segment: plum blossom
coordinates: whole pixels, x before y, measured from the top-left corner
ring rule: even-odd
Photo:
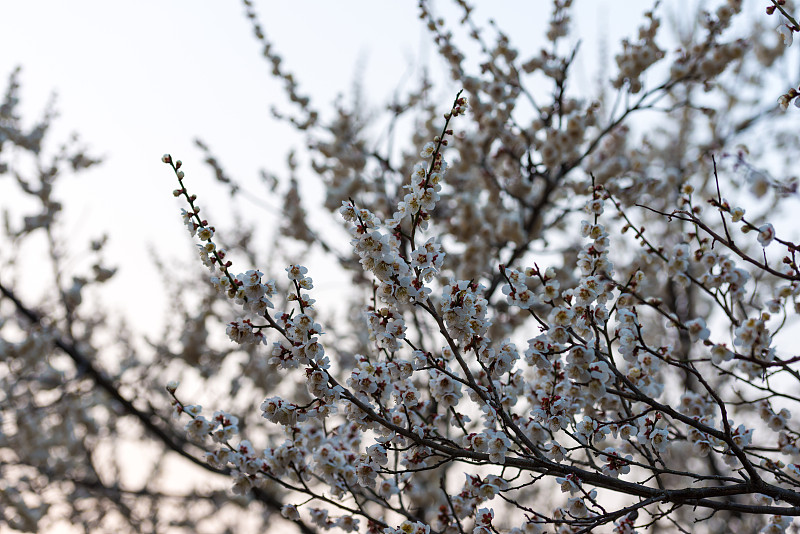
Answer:
[[[783,44],[788,47],[792,45],[793,39],[793,29],[788,25],[782,22],[776,29],[780,37]]]
[[[775,232],[774,228],[771,224],[767,223],[758,228],[758,242],[764,247],[768,247],[775,237]]]

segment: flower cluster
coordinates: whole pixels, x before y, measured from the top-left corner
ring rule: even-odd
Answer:
[[[424,286],[419,274],[424,269],[428,277],[436,269],[435,264],[437,260],[441,266],[441,258],[437,257],[428,258],[426,251],[416,251],[415,259],[425,261],[415,268],[400,254],[400,241],[395,235],[381,232],[379,228],[381,223],[377,216],[366,209],[357,210],[351,201],[343,201],[340,212],[344,220],[355,224],[351,231],[353,238],[351,242],[355,251],[360,257],[360,262],[364,269],[373,273],[379,282],[378,295],[384,302],[392,304],[400,302],[424,302],[431,289]]]
[[[469,281],[452,279],[443,287],[441,303],[442,316],[453,339],[468,348],[484,349],[484,337],[492,322],[487,317],[487,302],[482,295],[483,286]]]
[[[430,534],[430,526],[418,521],[405,520],[398,528],[390,528],[388,527],[383,530],[384,534]]]
[[[644,16],[648,19],[648,25],[639,28],[639,42],[633,43],[627,40],[622,40],[623,51],[614,58],[620,71],[611,84],[616,88],[621,88],[626,83],[631,94],[639,93],[642,89],[642,83],[640,79],[643,72],[656,62],[664,57],[664,51],[657,46],[655,39],[660,22],[653,11],[647,11]]]
[[[429,378],[428,385],[431,396],[445,408],[457,406],[462,396],[461,387],[461,382],[454,379],[452,371],[448,369],[440,370],[435,368],[429,370]]]
[[[613,519],[616,532],[634,532],[641,507],[655,523],[664,518],[654,502],[683,503],[679,488],[690,488],[719,507],[722,500],[707,478],[724,487],[737,477],[711,472],[694,459],[712,456],[732,470],[769,471],[772,496],[788,492],[796,464],[763,457],[770,446],[739,418],[749,419],[725,384],[741,382],[742,388],[795,361],[777,357],[770,314],[781,313],[798,291],[793,249],[766,220],[754,225],[716,189],[695,177],[710,175],[702,163],[685,162],[657,138],[640,139],[626,117],[643,109],[660,109],[660,98],[680,108],[688,99],[712,121],[715,115],[693,99],[696,84],[710,93],[751,50],[749,40],[728,37],[742,8],[737,0],[725,0],[698,20],[698,33],[673,54],[657,44],[661,21],[655,10],[647,12],[637,40],[623,41],[612,86],[637,98],[619,98],[620,113],[603,102],[567,97],[563,87],[573,58],[546,49],[523,63],[502,32],[491,46],[477,30],[471,35],[488,55],[480,75],[469,75],[450,34],[423,3],[422,11],[452,72],[469,92],[476,129],[454,136],[449,120],[464,113],[466,102],[459,94],[437,135],[430,120],[413,136],[416,149],[395,166],[391,158],[379,159],[378,183],[363,180],[370,155],[354,114],[343,111],[328,130],[334,139],[312,143],[323,157],[314,167],[328,181],[326,206],[336,205],[349,230],[356,262],[340,258],[341,265],[370,273],[371,305],[359,308],[352,344],[338,344],[330,354],[321,346],[322,326],[316,323],[307,268],[295,264],[288,267],[290,312],[272,312],[276,286],[257,271],[214,280],[248,315],[228,325],[234,340],[263,341],[266,333],[277,333],[268,363],[305,383],[293,400],[272,392],[262,404],[262,416],[289,439],[251,456],[261,462],[256,470],[232,455],[237,489],[266,479],[302,481],[290,489],[348,513],[337,521],[310,505],[282,507],[284,517],[325,527],[353,528],[354,516],[366,518],[369,531],[389,534],[461,529],[468,518],[475,533],[495,532],[498,509],[525,511],[526,521],[511,532],[531,534],[552,523],[559,530],[596,527]],[[548,510],[530,509],[521,500],[531,477],[554,477],[565,495]],[[768,404],[759,408],[766,427],[775,432],[782,451],[794,455],[799,438],[786,410],[773,411]],[[761,247],[787,246],[785,265],[776,268],[733,240],[729,224],[754,232]],[[630,483],[641,487],[641,495],[609,515],[599,489],[614,491]],[[548,37],[555,44],[568,32],[570,0],[556,1]],[[542,104],[524,86],[524,75],[544,76],[556,85],[553,101]],[[447,476],[464,461],[486,464],[486,472],[468,472],[462,490],[453,493]],[[191,205],[184,220],[205,244],[215,234]],[[669,55],[668,78],[660,85],[644,87],[652,66]],[[523,125],[514,110],[522,94],[532,100],[535,117]],[[763,303],[751,296],[755,275],[775,293]],[[723,219],[709,222],[696,199],[708,197]],[[371,507],[405,514],[405,521],[395,529]],[[457,137],[459,156],[446,163],[443,150]],[[693,135],[680,122],[680,147]],[[461,2],[465,24],[472,24],[471,7]],[[200,422],[194,434],[221,432]],[[763,280],[765,273],[785,280],[781,286]],[[715,329],[720,320],[732,322],[730,332]],[[210,246],[208,264],[219,265]],[[660,490],[642,480],[658,480]],[[766,529],[785,525],[776,519]],[[565,243],[556,255],[553,243]]]
[[[370,336],[370,340],[375,342],[378,347],[393,351],[397,351],[401,346],[400,342],[404,339],[406,328],[405,322],[402,315],[385,307],[379,310],[369,309],[364,313],[369,328]]]

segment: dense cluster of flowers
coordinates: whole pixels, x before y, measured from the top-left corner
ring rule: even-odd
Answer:
[[[351,245],[362,269],[374,279],[373,304],[361,312],[369,344],[353,357],[349,374],[323,356],[322,328],[311,316],[314,300],[300,289],[313,289],[305,267],[290,265],[287,304],[296,306],[294,313],[272,313],[276,283],[260,284],[261,272],[211,280],[251,314],[229,325],[229,337],[242,344],[262,342],[264,332],[274,330],[284,339],[274,342],[271,363],[283,369],[304,368],[310,400],[300,402],[273,395],[262,404],[263,417],[285,428],[288,440],[282,446],[244,455],[254,462],[243,466],[241,447],[221,446],[214,461],[237,471],[236,490],[273,479],[293,491],[349,512],[335,521],[309,513],[313,524],[352,529],[357,515],[367,520],[368,530],[395,533],[446,531],[471,518],[473,533],[497,530],[496,510],[481,506],[501,493],[508,507],[535,513],[519,526],[507,525],[514,533],[542,532],[548,524],[565,533],[614,521],[618,532],[634,532],[643,511],[651,522],[676,514],[660,510],[658,501],[708,506],[717,513],[728,509],[714,488],[691,489],[700,479],[741,486],[740,493],[798,504],[796,462],[764,461],[755,444],[756,422],[737,409],[722,388],[726,378],[751,383],[787,365],[774,348],[771,317],[793,303],[799,278],[793,262],[774,270],[768,256],[760,260],[731,238],[727,224],[740,224],[764,248],[777,241],[792,254],[794,244],[778,239],[771,223],[756,225],[744,218],[745,210],[713,196],[709,201],[722,216],[722,231],[707,221],[693,200],[703,193],[677,171],[664,183],[643,178],[656,161],[642,150],[626,148],[633,132],[620,121],[602,126],[600,103],[562,97],[558,106],[542,106],[529,131],[509,128],[511,104],[521,93],[519,80],[511,80],[498,63],[514,64],[518,55],[502,35],[486,69],[497,78],[492,86],[464,74],[463,57],[453,47],[453,38],[424,6],[423,11],[454,74],[471,94],[473,115],[482,128],[458,140],[459,161],[449,165],[444,158],[452,118],[464,114],[466,99],[458,96],[439,135],[420,141],[420,157],[391,210],[376,200],[342,199],[339,212],[351,231]],[[644,74],[668,55],[658,41],[660,18],[650,10],[636,41],[624,41],[612,87],[644,97],[622,114],[623,118],[682,83],[687,94],[698,81],[706,88],[748,52],[746,39],[723,40],[740,9],[740,1],[728,1],[702,19],[706,37],[673,60],[668,84],[648,90]],[[526,264],[526,250],[544,230],[540,212],[548,204],[571,201],[554,186],[578,168],[591,178],[589,187],[563,182],[583,199],[584,220],[574,221],[582,241],[562,267]],[[478,231],[482,244],[455,226],[479,213],[491,220],[460,174],[475,163],[500,184],[496,193],[502,202],[518,202],[523,216]],[[786,407],[774,412],[768,401],[761,401],[761,416],[788,454],[795,454],[797,438]],[[742,260],[769,274],[791,282],[762,310],[748,298],[754,274]],[[536,494],[535,481],[552,474],[567,498],[551,510],[527,508],[524,487]],[[502,467],[500,472],[468,473],[461,492],[449,492],[443,481],[460,459]],[[562,84],[570,60],[544,52],[522,66]],[[666,247],[648,235],[646,226],[670,225],[670,217],[692,227]],[[704,299],[734,326],[727,344],[708,324],[717,317],[679,299]],[[512,256],[469,279],[458,275],[477,271],[463,263],[479,252],[497,258],[510,243]],[[611,515],[598,499],[599,488],[639,497]],[[571,2],[556,2],[549,39],[562,39]],[[640,247],[617,257],[628,267],[615,267],[615,232],[632,235]],[[207,243],[214,234],[194,209],[183,215],[190,230]],[[766,522],[763,532],[785,531],[790,507],[767,506],[777,519]],[[716,456],[741,476],[703,472],[698,461]],[[193,419],[188,426],[222,436],[227,428],[185,409]],[[527,183],[514,176],[505,158],[528,158]],[[655,200],[635,224],[630,209],[643,194]],[[394,527],[367,505],[395,512],[406,520]],[[301,521],[303,505],[285,505],[283,516]],[[682,396],[667,388],[676,370],[683,376]],[[470,153],[479,145],[492,146],[490,163]],[[670,476],[673,481],[653,488],[643,480]],[[426,505],[411,514],[402,497]],[[448,235],[467,244],[463,253],[448,240]],[[523,325],[540,329],[527,342]],[[500,104],[494,112],[486,108],[487,96]],[[529,135],[526,149],[514,135]],[[362,503],[356,510],[345,503],[350,498]],[[444,348],[427,347],[436,337]],[[690,449],[697,462],[680,456]],[[291,466],[275,464],[276,453]],[[322,420],[339,421],[334,431]],[[453,212],[456,201],[466,213]],[[472,10],[463,3],[466,21]],[[575,219],[565,210],[563,222]],[[516,345],[526,341],[522,355]]]
[[[457,0],[464,36],[436,16],[426,0],[419,9],[460,91],[444,115],[426,84],[391,106],[394,122],[416,112],[409,152],[376,143],[359,108],[340,108],[326,125],[265,37],[250,1],[244,3],[273,74],[282,80],[298,115],[278,114],[306,133],[324,189],[324,206],[349,235],[349,249],[330,244],[304,208],[303,189],[293,175],[285,191],[284,237],[317,246],[353,277],[354,291],[340,292],[335,317],[325,313],[315,268],[278,246],[264,260],[247,231],[215,229],[201,214],[181,161],[163,155],[178,180],[182,222],[196,241],[206,283],[175,284],[175,307],[183,311],[158,348],[157,366],[209,385],[229,384],[226,408],[204,412],[196,393],[171,381],[166,389],[184,435],[170,433],[79,353],[92,347],[89,337],[65,342],[57,321],[38,321],[23,341],[0,340],[0,352],[18,376],[36,372],[35,356],[57,347],[76,361],[76,367],[165,444],[215,472],[229,475],[241,506],[258,502],[307,533],[332,529],[386,534],[587,532],[597,529],[629,534],[648,530],[787,533],[800,510],[800,430],[795,420],[800,359],[782,340],[800,306],[799,247],[777,219],[767,220],[797,192],[797,180],[776,178],[791,169],[798,143],[788,134],[766,147],[755,125],[781,126],[781,115],[751,109],[767,100],[773,111],[800,100],[797,90],[764,99],[763,74],[783,53],[797,30],[788,2],[774,0],[767,12],[782,19],[778,34],[740,24],[746,12],[740,0],[719,0],[699,12],[692,29],[673,41],[663,35],[664,5],[648,10],[636,36],[622,41],[599,94],[570,84],[578,48],[569,43],[572,0],[554,0],[544,47],[526,58],[496,26],[493,42],[465,0]],[[65,325],[79,336],[81,294],[91,278],[83,275],[64,288]],[[45,511],[0,491],[3,504],[19,511],[17,525],[34,525]],[[36,435],[38,410],[19,410],[6,418],[26,436]],[[120,375],[134,392],[151,367],[124,362]],[[58,212],[43,185],[41,222],[26,220],[21,235]],[[461,37],[474,41],[483,55],[476,71],[459,44]],[[31,452],[26,465],[60,454],[50,442]],[[27,455],[26,441],[1,435],[4,449]],[[631,119],[644,113],[663,118],[663,127],[652,128]],[[95,420],[88,406],[73,410],[88,432]],[[284,270],[275,278],[254,266],[281,262]],[[97,263],[95,282],[108,279],[111,271]],[[8,379],[9,401],[23,397]],[[202,287],[201,301],[179,305]],[[787,156],[787,167],[778,169],[776,152]],[[55,367],[41,381],[58,381]],[[223,174],[216,159],[208,157],[218,177]],[[71,420],[66,410],[52,419]]]

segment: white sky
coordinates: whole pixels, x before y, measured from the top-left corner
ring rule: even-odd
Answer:
[[[109,1],[105,0],[27,0],[23,2],[0,1],[0,78],[5,78],[15,66],[22,65],[22,108],[29,123],[38,119],[52,92],[57,92],[59,117],[50,136],[51,149],[71,132],[78,132],[93,154],[105,156],[105,163],[71,181],[63,192],[67,208],[67,231],[82,238],[72,245],[83,249],[86,236],[95,236],[106,230],[110,233],[109,258],[122,269],[111,289],[120,309],[147,311],[133,321],[144,328],[164,307],[157,300],[161,290],[147,254],[148,243],[168,257],[190,258],[192,244],[177,215],[181,204],[170,195],[176,181],[159,157],[167,151],[184,161],[192,190],[198,192],[203,207],[203,189],[212,179],[192,141],[196,136],[206,141],[231,175],[251,184],[261,167],[281,172],[288,147],[302,148],[302,140],[270,117],[270,105],[287,109],[281,86],[270,75],[240,1],[178,0]],[[321,110],[351,86],[361,60],[365,93],[374,107],[386,101],[411,66],[440,67],[428,33],[419,23],[417,1],[257,2],[256,7],[265,31],[288,68]],[[575,22],[585,50],[596,50],[600,29],[614,52],[621,35],[635,35],[640,13],[651,4],[622,0],[582,0]],[[479,21],[492,16],[526,56],[537,52],[552,5],[546,0],[476,2]],[[596,65],[588,58],[575,66],[581,83],[594,82]],[[438,8],[453,14],[451,2],[438,1]],[[14,200],[0,197],[0,206]]]

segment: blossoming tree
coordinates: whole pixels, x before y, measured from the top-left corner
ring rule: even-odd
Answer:
[[[154,441],[229,478],[234,497],[225,503],[205,494],[205,512],[188,512],[183,524],[224,518],[223,505],[277,512],[304,532],[324,530],[419,533],[708,531],[785,532],[800,512],[800,431],[790,415],[797,411],[800,359],[790,343],[800,284],[796,244],[779,230],[780,209],[796,201],[797,180],[788,176],[798,142],[781,111],[797,100],[797,90],[784,91],[780,58],[798,27],[786,2],[772,2],[757,16],[734,0],[701,9],[692,25],[678,28],[673,42],[661,33],[664,4],[647,12],[639,31],[620,45],[610,77],[595,93],[571,84],[577,46],[568,39],[572,0],[553,1],[545,48],[528,57],[497,28],[480,29],[467,2],[456,1],[464,16],[453,29],[423,0],[419,10],[458,89],[452,104],[441,103],[428,82],[388,107],[392,132],[408,117],[414,129],[405,151],[396,150],[392,133],[379,142],[358,107],[337,107],[331,121],[302,93],[259,25],[251,1],[244,0],[256,36],[296,110],[275,112],[308,136],[313,168],[324,191],[324,204],[308,213],[296,179],[285,182],[280,242],[295,240],[351,275],[352,287],[333,296],[318,297],[313,266],[292,261],[292,244],[259,251],[246,230],[214,226],[200,209],[186,165],[167,153],[162,160],[174,170],[184,225],[197,240],[207,294],[184,296],[193,281],[174,281],[176,324],[155,347],[161,363],[133,361],[111,378],[97,367],[95,345],[75,339],[71,316],[42,318],[2,286],[32,334],[24,341],[2,345],[6,362],[32,362],[53,350],[68,354],[85,378],[114,399],[117,411],[136,418]],[[172,377],[226,384],[229,397],[207,413],[173,381],[166,385],[175,417],[185,425],[186,438],[158,416],[159,407],[135,405],[123,386],[145,391],[168,370]],[[462,51],[461,33],[481,49],[480,63],[473,65]],[[323,221],[326,210],[349,232],[349,247]],[[147,494],[118,497],[119,508],[159,500]],[[240,190],[210,153],[208,160],[234,195]],[[266,255],[288,261],[268,276]],[[348,320],[325,320],[326,304]],[[228,344],[219,344],[211,329],[227,332]],[[34,383],[64,385],[41,374]],[[234,361],[233,374],[219,370],[226,361]]]

